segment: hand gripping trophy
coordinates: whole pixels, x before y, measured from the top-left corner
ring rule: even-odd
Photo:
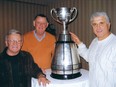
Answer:
[[[62,8],[51,9],[51,15],[53,19],[59,23],[63,24],[63,30],[61,34],[60,34],[57,42],[56,43],[55,51],[54,56],[52,61],[51,70],[52,70],[51,77],[58,79],[71,79],[81,76],[81,73],[79,72],[80,64],[80,58],[78,53],[76,44],[71,40],[71,36],[68,31],[67,29],[67,25],[75,19],[77,14],[77,10],[74,6],[73,8],[61,7]]]

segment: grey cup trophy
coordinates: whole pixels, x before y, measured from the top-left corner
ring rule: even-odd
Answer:
[[[61,7],[62,8],[58,8],[54,9],[56,8],[51,9],[51,15],[53,19],[59,23],[63,24],[63,30],[61,34],[60,34],[57,42],[56,43],[55,51],[54,56],[52,61],[51,70],[52,70],[51,77],[58,79],[71,79],[81,76],[81,73],[79,72],[80,66],[80,58],[78,53],[76,44],[72,41],[71,37],[67,29],[67,25],[75,19],[77,14],[77,10],[74,6],[73,8]]]

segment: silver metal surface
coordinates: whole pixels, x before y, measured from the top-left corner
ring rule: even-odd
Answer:
[[[52,71],[57,74],[73,74],[78,72],[80,67],[80,58],[78,54],[77,47],[74,43],[57,43],[55,53],[52,64]]]

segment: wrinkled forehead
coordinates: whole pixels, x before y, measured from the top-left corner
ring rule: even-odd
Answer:
[[[96,22],[107,22],[106,18],[103,16],[95,16],[97,17],[93,17],[93,20],[92,18],[91,23]]]
[[[9,34],[7,37],[7,39],[10,39],[21,40],[23,39],[23,36],[19,34],[15,33],[11,33],[13,34]]]
[[[40,21],[46,23],[48,23],[47,19],[44,17],[39,16],[33,21]]]

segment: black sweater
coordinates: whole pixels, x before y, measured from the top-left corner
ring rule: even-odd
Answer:
[[[37,78],[37,77],[41,72],[42,74],[42,71],[35,63],[30,53],[24,51],[20,51],[19,54],[18,54],[14,56],[8,56],[6,53],[7,47],[0,55],[0,87],[31,87],[31,78],[33,77]]]

